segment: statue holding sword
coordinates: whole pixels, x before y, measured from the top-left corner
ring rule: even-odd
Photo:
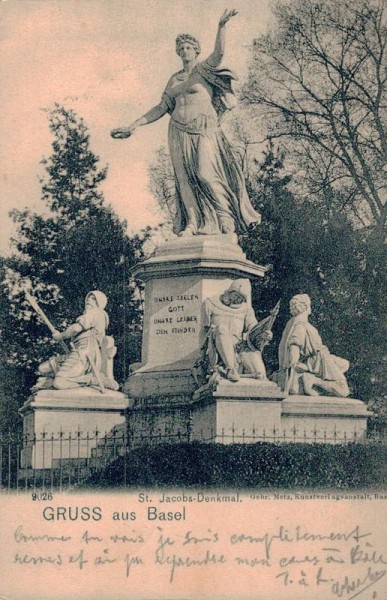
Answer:
[[[94,290],[86,295],[84,312],[62,333],[56,330],[49,321],[32,296],[26,292],[26,298],[37,313],[50,329],[54,340],[60,343],[67,354],[54,356],[40,365],[38,371],[40,376],[35,386],[34,390],[53,388],[59,390],[71,389],[88,386],[98,387],[102,393],[105,387],[117,390],[119,385],[113,380],[112,367],[105,369],[115,353],[115,348],[111,338],[106,336],[106,332],[109,322],[108,316],[104,309],[107,303],[107,298],[103,292]],[[70,350],[67,346],[64,340],[70,340]]]

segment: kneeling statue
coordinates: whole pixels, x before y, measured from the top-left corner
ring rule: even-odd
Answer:
[[[279,370],[273,374],[273,379],[282,389],[287,394],[296,394],[316,396],[322,391],[334,396],[345,397],[349,396],[349,388],[344,373],[349,369],[349,362],[330,353],[328,349],[324,344],[316,328],[308,322],[308,318],[311,313],[311,300],[307,294],[297,294],[290,301],[290,312],[292,316],[285,327],[279,347]]]
[[[71,340],[71,349],[66,355],[56,355],[40,365],[38,369],[39,378],[32,391],[53,388],[59,390],[70,389],[87,386],[100,388],[102,393],[105,387],[117,391],[119,386],[113,376],[113,358],[116,352],[113,338],[105,335],[109,320],[108,316],[104,309],[107,303],[107,298],[103,292],[97,291],[91,291],[85,297],[85,309],[82,315],[62,333],[52,330],[53,339],[62,343],[67,339]]]
[[[204,308],[205,312],[206,346],[206,354],[202,364],[209,377],[223,377],[236,383],[243,374],[259,379],[267,379],[266,372],[261,353],[262,347],[272,339],[272,332],[266,329],[258,331],[259,325],[252,307],[249,301],[250,294],[249,281],[240,279],[233,282],[227,291],[219,296],[212,297],[205,300]]]

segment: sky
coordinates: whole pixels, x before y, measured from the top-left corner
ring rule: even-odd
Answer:
[[[221,0],[4,0],[0,4],[0,102],[2,114],[0,121],[0,253],[10,253],[10,238],[15,232],[13,223],[8,215],[10,210],[28,207],[38,212],[44,210],[38,176],[43,174],[41,158],[50,156],[52,137],[48,128],[47,114],[42,109],[52,107],[55,102],[75,110],[90,128],[90,149],[100,157],[100,166],[109,165],[108,176],[102,187],[106,202],[112,205],[117,214],[128,221],[128,231],[133,232],[162,220],[148,188],[147,167],[160,144],[167,145],[168,116],[136,131],[132,139],[115,140],[109,136],[111,129],[129,124],[159,102],[161,94],[171,74],[182,67],[175,50],[175,38],[180,33],[189,32],[201,40],[203,60],[212,51],[219,18],[226,8],[235,8],[239,14],[227,24],[226,54],[222,63],[237,72],[241,80],[246,76],[249,51],[248,47],[254,37],[265,31],[270,23],[273,0],[237,0],[228,6]]]

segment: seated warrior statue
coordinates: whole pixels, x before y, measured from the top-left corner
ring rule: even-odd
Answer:
[[[258,324],[257,320],[250,302],[250,290],[248,280],[239,279],[233,282],[229,288],[220,296],[209,298],[204,302],[205,316],[205,327],[207,331],[207,369],[209,374],[216,373],[236,383],[240,378],[241,374],[248,374],[258,379],[266,379],[266,372],[260,351],[251,344],[249,334]],[[272,331],[264,331],[262,335],[266,343],[272,339]]]
[[[330,395],[345,397],[349,395],[349,389],[344,373],[349,369],[349,362],[331,354],[323,342],[316,328],[308,322],[308,318],[311,313],[311,300],[307,294],[297,294],[290,300],[290,312],[292,316],[285,327],[279,347],[279,371],[273,374],[273,378],[287,394],[302,394],[317,396],[323,391]]]
[[[71,340],[71,351],[65,355],[54,356],[39,366],[38,371],[40,376],[33,390],[54,388],[60,390],[77,388],[83,386],[98,386],[102,392],[104,387],[115,390],[119,387],[113,377],[112,368],[112,359],[116,352],[113,338],[105,335],[109,320],[108,316],[104,309],[107,303],[107,298],[103,292],[97,291],[91,291],[86,296],[84,313],[62,333],[53,331],[53,339],[57,341]]]

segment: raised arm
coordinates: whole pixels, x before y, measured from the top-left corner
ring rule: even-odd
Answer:
[[[111,131],[111,136],[116,139],[121,139],[129,137],[133,134],[136,128],[156,121],[162,117],[168,111],[168,107],[164,101],[162,101],[157,105],[155,106],[145,114],[130,125],[128,127],[118,128]]]
[[[237,15],[237,11],[233,9],[229,11],[225,10],[222,16],[219,21],[214,50],[207,60],[210,65],[214,67],[218,67],[222,61],[225,49],[225,27],[228,21],[233,17]]]

